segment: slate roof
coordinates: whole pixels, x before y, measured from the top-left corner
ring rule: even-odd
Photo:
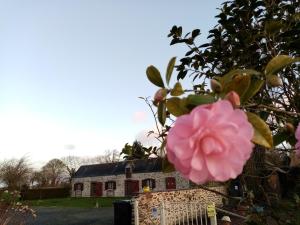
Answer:
[[[125,168],[129,161],[123,161],[121,162],[100,164],[86,165],[81,166],[76,172],[73,178],[95,177],[98,176],[107,176],[114,175],[125,174]],[[158,158],[152,158],[154,159],[149,159],[135,160],[131,161],[133,166],[132,167],[132,173],[140,173],[161,172],[162,170],[162,160]]]

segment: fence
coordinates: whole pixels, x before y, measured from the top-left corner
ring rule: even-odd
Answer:
[[[159,204],[153,204],[148,207],[151,211],[152,216],[149,219],[149,215],[144,215],[144,211],[139,209],[139,202],[136,200],[133,201],[133,225],[149,225],[147,224],[155,225],[153,224],[160,225],[218,225],[216,214],[216,210],[222,215],[228,215],[243,221],[247,218],[240,215],[218,207],[214,207],[215,209],[214,215],[208,216],[211,212],[207,212],[208,208],[207,205],[197,202],[170,202],[164,201]],[[213,203],[209,205],[214,205]]]
[[[151,210],[152,218],[147,217],[145,221],[143,213],[142,215],[143,211],[139,211],[139,206],[137,200],[133,201],[134,215],[134,224],[137,225],[151,224],[164,225],[217,225],[217,221],[215,215],[209,218],[207,212],[207,205],[204,205],[198,202],[168,202],[164,201],[159,205],[154,205],[150,206]],[[140,223],[140,217],[144,219]]]
[[[215,215],[209,218],[207,216],[207,205],[202,205],[201,203],[197,202],[162,202],[161,209],[161,225],[207,225],[209,224],[214,225],[212,224],[217,225]]]

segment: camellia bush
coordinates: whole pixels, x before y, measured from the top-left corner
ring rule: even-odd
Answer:
[[[0,225],[17,224],[26,224],[26,220],[31,217],[36,218],[36,214],[35,211],[25,204],[19,201],[20,197],[20,193],[18,191],[14,191],[10,192],[6,190],[0,194]]]
[[[157,106],[157,118],[161,125],[165,127],[160,136],[165,138],[168,159],[183,176],[196,183],[204,183],[208,181],[225,181],[232,178],[236,178],[241,172],[246,162],[250,157],[255,144],[259,145],[267,149],[274,149],[273,138],[272,132],[265,120],[251,110],[255,105],[259,108],[259,103],[249,103],[252,99],[260,90],[268,85],[266,80],[268,76],[272,76],[289,65],[300,60],[300,58],[292,58],[286,55],[278,55],[271,60],[267,65],[264,72],[261,72],[249,69],[239,70],[233,70],[221,77],[217,77],[211,80],[211,86],[212,90],[195,91],[191,95],[190,90],[184,90],[179,82],[175,83],[174,88],[166,88],[160,73],[154,66],[147,67],[147,77],[152,83],[161,88],[156,92],[153,103]],[[174,58],[169,63],[166,78],[168,84],[174,65]],[[300,128],[294,133],[294,128],[292,124],[287,124],[289,129],[293,131],[295,140],[300,140],[299,132]],[[297,141],[295,149],[291,145],[291,150],[295,150],[296,154],[300,156],[299,141]],[[288,112],[295,115],[295,117],[300,115],[298,112]],[[173,125],[165,123],[168,117]],[[253,76],[260,76],[260,80],[252,79]],[[280,111],[275,105],[274,110]]]
[[[300,217],[285,210],[300,210],[299,189],[285,185],[288,193],[283,200],[281,192],[276,195],[278,201],[274,201],[268,196],[265,183],[272,189],[277,189],[278,184],[293,172],[295,185],[300,185],[299,173],[297,161],[300,157],[300,81],[299,70],[300,10],[299,1],[258,1],[237,0],[225,2],[220,10],[218,25],[209,31],[208,43],[198,44],[196,39],[201,30],[197,29],[184,35],[181,26],[173,26],[168,36],[172,39],[170,44],[184,44],[189,50],[177,63],[175,57],[169,61],[164,78],[156,67],[152,65],[146,69],[147,79],[158,88],[153,99],[143,98],[154,114],[157,130],[149,133],[154,134],[161,144],[153,153],[165,158],[164,167],[166,171],[174,169],[180,172],[182,176],[196,184],[203,185],[211,181],[229,183],[234,179],[242,179],[245,195],[241,196],[239,204],[245,204],[249,217],[248,224],[300,224]],[[193,78],[192,87],[183,87],[182,79]],[[174,68],[177,72],[177,82],[171,82]]]

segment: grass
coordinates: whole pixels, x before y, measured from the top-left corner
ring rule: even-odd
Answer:
[[[120,200],[125,200],[129,198],[121,197],[109,197],[89,198],[84,198],[86,197],[78,198],[73,198],[69,197],[71,198],[59,198],[53,199],[35,200],[25,201],[24,203],[30,206],[51,207],[68,207],[89,208],[95,208],[98,201],[98,207],[113,207],[113,202]]]

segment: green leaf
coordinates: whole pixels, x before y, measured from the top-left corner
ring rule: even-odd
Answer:
[[[186,114],[190,111],[186,108],[185,104],[185,100],[177,97],[173,97],[166,100],[166,106],[169,112],[173,115],[177,117],[182,115],[185,114]]]
[[[259,72],[255,70],[249,69],[235,69],[233,70],[232,70],[223,76],[219,78],[217,77],[219,81],[221,82],[222,86],[224,86],[228,83],[232,81],[235,76],[240,75],[254,75],[260,77],[262,74]]]
[[[256,79],[252,79],[250,85],[248,89],[241,98],[241,101],[242,103],[245,102],[251,98],[260,90],[264,83],[264,81],[262,80]]]
[[[251,91],[247,93],[249,88],[251,87],[251,82],[252,78],[260,78],[263,74],[255,70],[249,69],[234,69],[229,72],[222,77],[215,77],[216,80],[220,82],[222,87],[223,87],[223,95],[227,95],[226,94],[231,91],[234,91],[238,93],[240,97],[242,102],[248,99],[253,94],[255,94],[255,89],[254,87],[254,92],[252,94]],[[253,86],[258,85],[257,83]],[[246,95],[245,97],[242,95]]]
[[[197,106],[199,105],[212,103],[216,101],[214,97],[210,95],[189,95],[187,98],[187,103],[190,105]]]
[[[162,161],[162,169],[164,173],[169,173],[175,171],[175,168],[173,164],[172,164],[168,161],[167,157],[164,157]]]
[[[183,94],[184,92],[182,86],[180,82],[177,82],[174,86],[170,93],[172,96],[179,96]]]
[[[200,29],[196,29],[192,31],[192,36],[193,38],[197,37],[200,33]]]
[[[158,119],[161,125],[164,126],[166,119],[166,106],[165,102],[160,102],[158,105],[158,109],[157,113],[158,115]]]
[[[176,60],[176,57],[172,57],[174,58],[171,58],[168,64],[166,74],[166,80],[168,86],[171,78],[171,74],[172,75]]]
[[[254,129],[254,135],[252,141],[256,144],[260,145],[267,148],[272,148],[273,146],[273,141],[272,134],[268,126],[260,117],[255,114],[250,112],[246,112],[248,119],[248,120],[252,125]]]
[[[273,74],[269,75],[268,75],[266,79],[267,84],[271,87],[278,87],[283,85],[283,81],[282,80],[279,76],[275,75],[271,75]]]
[[[294,58],[291,57],[287,55],[279,55],[270,60],[265,69],[265,75],[267,76],[275,74],[284,68],[291,64],[295,62],[300,62],[300,57]]]
[[[147,76],[150,82],[151,82],[155,85],[159,87],[160,87],[164,88],[164,84],[159,71],[157,68],[151,65],[151,66],[148,67],[146,71]]]
[[[240,97],[241,98],[243,98],[243,96],[247,91],[250,86],[251,80],[251,76],[247,74],[245,75],[240,75],[240,74],[233,77],[232,81],[229,82],[223,86],[223,91],[225,95],[231,91],[235,91]]]

